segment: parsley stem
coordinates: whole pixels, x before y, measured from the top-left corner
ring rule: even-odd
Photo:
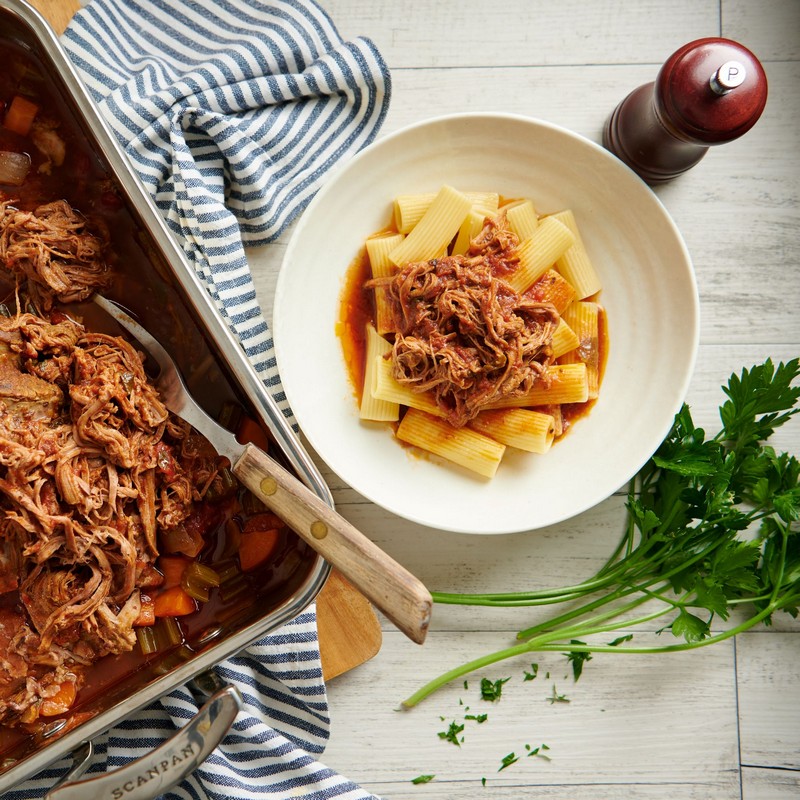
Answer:
[[[497,651],[473,660],[452,669],[444,673],[426,684],[401,703],[403,707],[410,708],[416,705],[422,700],[446,684],[464,675],[503,660],[525,653],[529,650],[527,642]]]

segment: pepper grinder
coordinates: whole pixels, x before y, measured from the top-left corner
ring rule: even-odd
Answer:
[[[767,79],[762,65],[750,51],[739,43],[724,38],[702,38],[686,44],[669,57],[660,70],[655,81],[638,87],[618,105],[607,120],[603,135],[603,144],[651,185],[673,179],[698,163],[711,146],[732,141],[747,132],[758,120],[765,106],[767,97]]]

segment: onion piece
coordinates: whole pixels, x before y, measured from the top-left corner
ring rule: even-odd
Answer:
[[[11,151],[0,151],[0,184],[18,186],[23,184],[30,169],[31,163],[29,155],[25,153],[19,153]]]

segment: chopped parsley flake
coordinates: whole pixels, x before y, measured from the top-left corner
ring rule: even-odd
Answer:
[[[447,731],[438,732],[438,737],[459,747],[462,741],[463,743],[463,738],[459,740],[458,736],[464,729],[464,724],[459,725],[456,721],[452,721]]]
[[[512,752],[503,757],[501,765],[498,769],[498,772],[503,770],[515,763],[520,759],[516,756],[514,752]]]
[[[525,671],[523,681],[532,681],[537,677],[539,668],[538,663],[531,663],[531,672]]]
[[[565,694],[558,694],[555,684],[553,684],[552,695],[548,698],[547,698],[550,703],[553,704],[557,702],[562,703],[569,703],[570,701]]]
[[[485,677],[481,681],[481,698],[487,701],[494,702],[500,698],[502,694],[502,686],[511,679],[510,678],[500,679],[493,682]]]

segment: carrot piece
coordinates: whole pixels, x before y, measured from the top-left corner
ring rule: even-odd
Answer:
[[[268,530],[279,529],[286,526],[282,519],[272,512],[260,512],[249,517],[245,522],[243,529],[243,533],[249,533],[258,530]]]
[[[35,117],[39,110],[39,106],[30,100],[20,95],[16,95],[12,100],[7,110],[4,122],[4,127],[13,132],[23,136],[27,136],[29,132]]]
[[[179,586],[173,586],[161,592],[154,600],[154,613],[156,618],[182,616],[193,613],[196,609],[195,601]]]
[[[67,712],[71,707],[76,699],[77,689],[75,682],[69,681],[61,684],[56,694],[43,700],[39,709],[39,716],[55,716]]]
[[[180,585],[184,572],[193,561],[187,558],[175,556],[161,556],[158,561],[158,568],[164,577],[163,589],[167,589]]]
[[[276,549],[279,543],[279,530],[275,529],[257,530],[242,533],[239,549],[239,558],[241,570],[245,572],[253,571],[267,561]]]
[[[245,415],[242,419],[239,425],[236,438],[242,444],[252,443],[266,452],[269,446],[269,440],[263,428],[253,419]]]
[[[152,598],[146,595],[141,595],[141,606],[139,615],[132,625],[135,627],[145,627],[154,625],[155,621],[154,602]]]

